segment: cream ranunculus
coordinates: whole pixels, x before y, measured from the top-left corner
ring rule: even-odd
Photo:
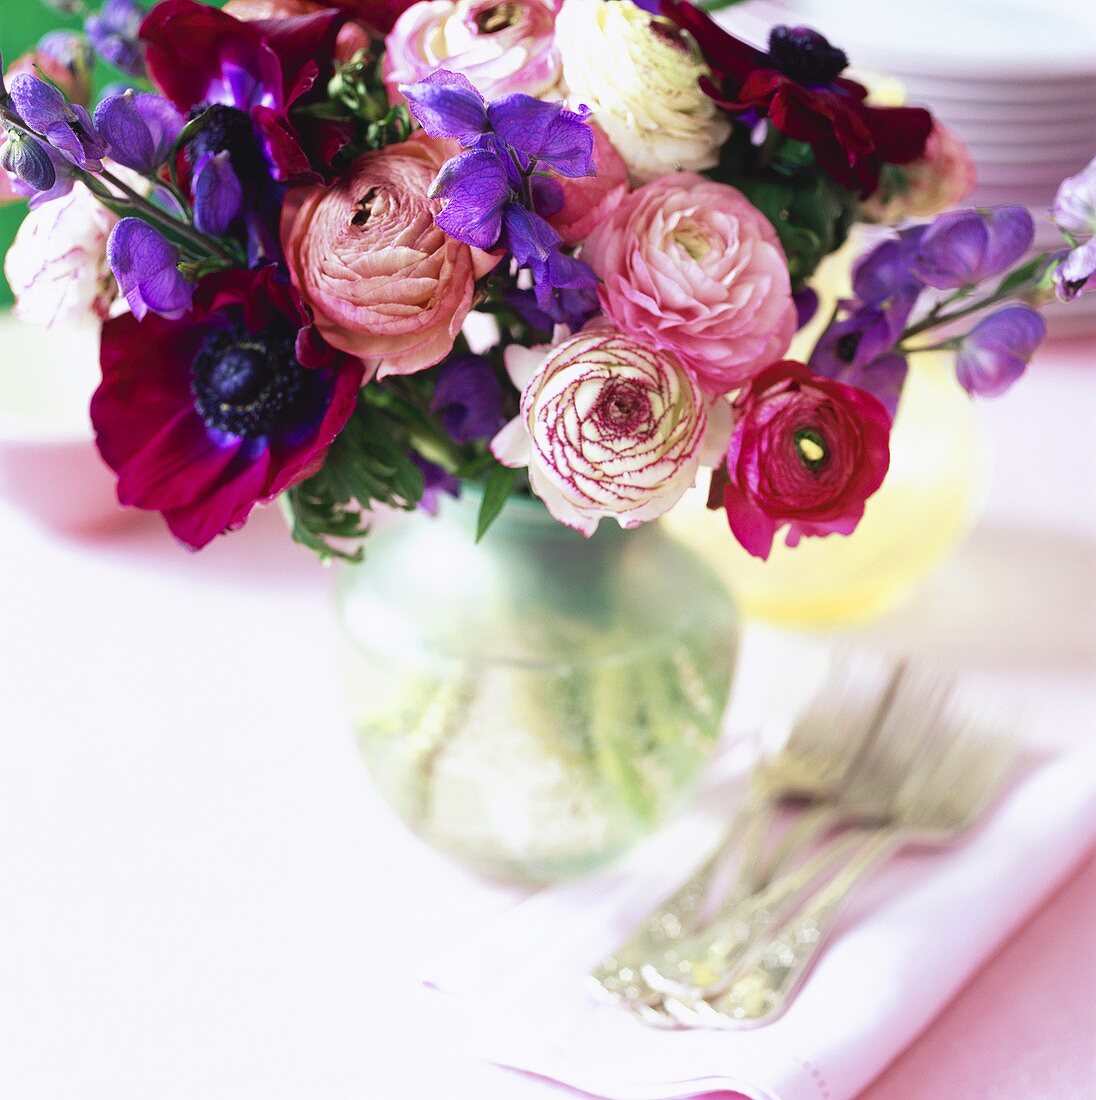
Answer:
[[[556,24],[556,43],[562,57],[564,78],[573,104],[586,104],[626,163],[635,184],[679,169],[702,170],[717,164],[718,151],[730,132],[730,122],[701,88],[699,81],[708,71],[694,43],[668,21],[648,13],[629,0],[564,0]]]
[[[105,320],[118,296],[118,288],[107,260],[106,242],[118,218],[101,205],[84,185],[76,182],[69,194],[28,211],[6,256],[4,270],[15,298],[14,314],[28,323],[46,326],[75,323],[90,318]]]
[[[555,519],[589,536],[604,516],[629,529],[661,516],[694,484],[699,465],[719,461],[730,434],[729,406],[721,399],[711,403],[675,357],[640,344],[602,321],[553,348],[507,347],[505,355],[510,378],[522,393],[520,412],[492,441],[491,450],[503,465],[528,468],[530,486]]]

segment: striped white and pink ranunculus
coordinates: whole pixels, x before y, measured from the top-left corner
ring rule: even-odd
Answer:
[[[423,0],[406,8],[385,40],[384,79],[393,103],[400,100],[399,85],[418,83],[440,68],[465,75],[486,99],[493,99],[517,92],[547,100],[564,98],[561,83],[562,63],[555,42],[555,23],[559,0]]]
[[[730,435],[729,406],[722,400],[711,401],[674,356],[637,342],[604,322],[596,322],[555,347],[526,348],[514,345],[505,349],[507,370],[522,395],[519,414],[492,440],[491,451],[504,466],[527,467],[531,488],[556,520],[590,537],[602,518],[612,518],[625,528],[634,528],[667,512],[695,482],[700,465],[719,462]]]

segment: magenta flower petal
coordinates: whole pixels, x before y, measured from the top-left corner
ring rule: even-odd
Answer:
[[[985,317],[961,341],[956,359],[956,369],[959,382],[971,395],[989,397],[1001,395],[1023,374],[1035,351],[1046,335],[1046,323],[1038,312],[1026,306],[1011,306]]]
[[[193,287],[178,271],[179,253],[156,229],[138,218],[123,218],[112,230],[107,247],[108,262],[135,317],[141,321],[150,311],[169,318],[180,318],[190,309]]]
[[[507,96],[490,104],[487,113],[492,127],[499,138],[522,154],[531,157],[565,177],[594,176],[593,159],[594,134],[587,122],[589,111],[584,107],[577,112],[568,110],[561,104],[544,102],[519,93]]]

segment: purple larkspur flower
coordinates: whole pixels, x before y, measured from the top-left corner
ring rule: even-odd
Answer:
[[[184,117],[168,100],[156,94],[126,92],[102,100],[94,112],[95,127],[107,144],[111,159],[144,175],[152,175],[165,164],[185,125]]]
[[[816,315],[820,303],[818,294],[812,287],[804,286],[793,294],[793,301],[796,313],[796,326],[797,330],[804,328]]]
[[[439,510],[443,493],[455,498],[460,497],[460,480],[440,466],[415,453],[411,453],[411,461],[422,472],[424,479],[423,494],[416,507],[432,516],[436,516]]]
[[[466,77],[441,69],[423,81],[399,87],[425,132],[434,137],[458,140],[466,149],[445,163],[431,187],[431,194],[447,202],[435,220],[448,235],[487,252],[504,246],[520,265],[532,271],[537,308],[557,322],[571,324],[586,307],[598,282],[590,266],[562,251],[562,237],[546,220],[563,207],[563,194],[558,181],[533,175],[534,170],[548,169],[570,178],[593,174],[593,135],[585,108],[575,112],[558,103],[546,103],[518,93],[487,103]],[[575,295],[563,292],[581,292],[581,306]]]
[[[1062,300],[1068,302],[1075,300],[1096,277],[1096,237],[1070,251],[1056,270],[1054,276],[1058,296]]]
[[[1023,374],[1035,351],[1046,335],[1046,323],[1037,311],[1027,306],[1018,305],[1006,307],[984,318],[960,340],[956,358],[956,371],[959,382],[969,394],[990,397],[1001,395]]]
[[[243,211],[245,205],[243,188],[234,170],[230,153],[226,150],[215,154],[206,154],[196,163],[192,185],[195,224],[201,231],[217,236],[225,234]]]
[[[885,239],[857,260],[852,273],[852,289],[857,299],[865,305],[879,306],[912,287],[919,287],[920,281],[912,270],[926,226],[917,226]]]
[[[906,358],[894,348],[901,336],[905,320],[897,321],[895,316],[877,308],[864,307],[849,316],[830,325],[820,338],[808,361],[810,368],[818,375],[862,389],[876,397],[893,417],[896,411],[907,371]]]
[[[930,225],[921,238],[913,269],[918,278],[936,289],[951,290],[974,285],[1002,273],[1029,251],[1034,239],[1034,224],[1030,212],[1021,206],[997,206],[991,208],[954,211],[941,215]]]
[[[131,76],[142,77],[146,75],[143,47],[139,39],[139,29],[146,12],[133,0],[106,0],[99,12],[88,17],[85,22],[85,30],[96,52],[107,62]]]
[[[462,445],[473,441],[492,437],[504,425],[503,391],[491,363],[482,356],[470,355],[451,359],[442,364],[438,371],[436,386],[431,402],[431,410],[438,414],[447,432],[454,441]]]
[[[194,287],[178,271],[179,256],[177,250],[155,228],[138,218],[128,217],[119,221],[108,238],[107,255],[111,268],[134,316],[141,321],[150,311],[169,319],[179,319],[189,311]]]
[[[1059,187],[1051,211],[1051,217],[1060,228],[1080,241],[1096,235],[1096,156],[1081,172],[1064,180]]]
[[[25,74],[19,74],[12,79],[9,90],[10,102],[15,111],[28,127],[43,136],[53,149],[80,168],[95,172],[102,169],[101,159],[106,153],[105,144],[95,131],[91,117],[86,109],[78,104],[69,103],[57,89],[39,78]]]

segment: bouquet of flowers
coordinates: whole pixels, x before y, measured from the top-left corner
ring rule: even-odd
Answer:
[[[878,106],[847,72],[847,56],[814,29],[774,26],[765,51],[740,42],[686,0],[232,0],[221,10],[190,0],[161,0],[146,13],[132,0],[107,0],[78,33],[53,32],[0,79],[0,199],[29,199],[29,212],[5,263],[21,316],[55,325],[89,313],[102,319],[101,381],[90,408],[98,445],[124,504],[161,512],[172,532],[192,549],[242,525],[257,503],[280,498],[296,539],[324,556],[357,556],[376,506],[435,509],[440,494],[478,486],[480,536],[514,493],[535,494],[556,520],[590,536],[604,519],[630,528],[658,518],[710,469],[711,502],[749,553],[765,558],[779,530],[788,540],[852,532],[888,470],[890,429],[908,368],[925,349],[952,349],[959,381],[973,396],[999,395],[1020,376],[1045,332],[1038,301],[1079,295],[1096,272],[1096,164],[1064,183],[1052,214],[1066,236],[1060,251],[1032,257],[1033,219],[1022,206],[942,212],[969,194],[974,172],[964,146],[923,108]],[[851,298],[839,302],[805,364],[785,358],[791,339],[818,307],[811,276],[859,220],[892,225],[854,265]],[[120,71],[92,109],[89,67],[94,53]],[[53,0],[71,13],[80,0]]]

